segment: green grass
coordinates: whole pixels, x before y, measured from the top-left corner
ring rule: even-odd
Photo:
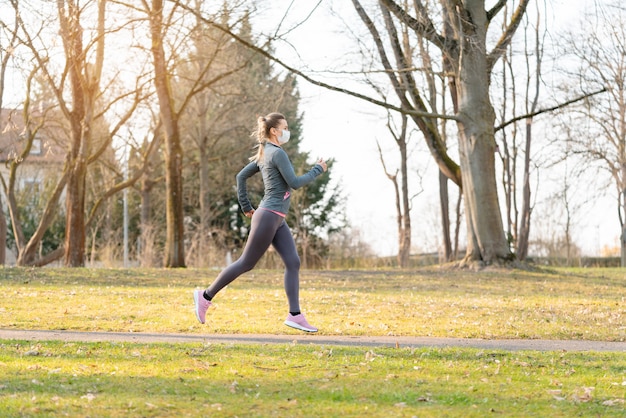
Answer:
[[[433,349],[338,347],[285,344],[259,346],[249,345],[78,343],[46,342],[34,346],[24,341],[8,341],[0,346],[0,369],[2,376],[0,387],[0,408],[4,416],[191,416],[202,410],[202,416],[359,417],[461,416],[480,417],[488,415],[529,417],[623,416],[626,387],[626,355],[612,353],[559,353],[481,351],[473,349]]]
[[[505,351],[452,348],[381,348],[325,346],[298,344],[157,344],[0,341],[0,415],[11,417],[46,416],[139,417],[199,416],[232,417],[482,417],[487,415],[517,417],[624,416],[626,406],[626,353]],[[576,339],[624,341],[626,337],[625,302],[626,272],[620,269],[504,270],[491,269],[475,272],[431,268],[412,271],[303,271],[301,278],[302,307],[311,323],[319,326],[323,335],[405,335],[451,337]],[[0,271],[0,328],[99,331],[296,334],[282,324],[287,310],[280,271],[255,271],[237,280],[217,298],[206,325],[196,323],[190,290],[207,285],[218,272],[205,270],[4,269]]]
[[[540,270],[530,271],[489,270],[474,272],[430,268],[411,271],[378,270],[374,271],[303,271],[301,277],[301,306],[310,322],[320,328],[320,335],[395,335],[501,339],[506,338],[545,339],[571,339],[626,341],[626,271],[621,269]],[[282,287],[282,271],[254,271],[240,278],[219,294],[207,317],[207,325],[198,324],[193,313],[192,289],[208,286],[218,272],[209,270],[4,269],[0,271],[0,290],[4,299],[0,309],[0,328],[135,332],[232,333],[292,333],[282,324],[287,312],[287,303]]]

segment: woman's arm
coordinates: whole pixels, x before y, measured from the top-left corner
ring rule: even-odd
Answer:
[[[319,163],[306,173],[301,176],[296,176],[294,169],[285,151],[281,149],[280,151],[275,153],[274,158],[274,162],[276,165],[282,176],[290,188],[297,189],[313,181],[318,176],[324,172],[324,167]]]
[[[247,179],[259,172],[259,168],[256,162],[253,161],[246,165],[236,176],[237,186],[238,200],[242,210],[246,214],[255,211],[249,199],[247,191]]]

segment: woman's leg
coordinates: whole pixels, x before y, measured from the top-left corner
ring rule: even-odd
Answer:
[[[221,290],[242,274],[252,269],[260,259],[266,251],[274,238],[276,231],[280,226],[284,219],[278,215],[266,210],[256,210],[252,218],[251,229],[244,250],[240,258],[222,271],[205,292],[211,299]]]
[[[275,234],[272,244],[282,259],[285,265],[284,284],[285,290],[288,300],[290,312],[300,312],[299,297],[299,280],[300,258],[297,253],[296,246],[292,235],[286,222],[283,220]]]

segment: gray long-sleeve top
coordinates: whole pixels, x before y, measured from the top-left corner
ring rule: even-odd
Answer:
[[[308,172],[301,176],[296,176],[294,169],[285,151],[280,147],[268,142],[264,147],[264,157],[258,163],[254,161],[245,166],[236,176],[239,203],[244,213],[251,211],[253,207],[248,197],[246,180],[261,170],[264,186],[264,195],[258,207],[287,214],[290,206],[291,189],[297,189],[311,182],[324,172],[322,166],[317,164]]]

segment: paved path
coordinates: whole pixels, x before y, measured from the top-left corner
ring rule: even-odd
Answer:
[[[281,335],[261,334],[209,334],[205,335],[185,334],[163,334],[141,333],[107,332],[54,331],[48,330],[12,330],[0,329],[0,339],[25,340],[35,341],[50,340],[96,342],[104,341],[111,342],[124,342],[147,343],[160,342],[167,343],[188,342],[211,343],[255,344],[290,343],[345,346],[392,347],[458,347],[513,351],[524,350],[549,351],[601,351],[626,352],[626,342],[583,341],[579,340],[495,340],[452,338],[383,336],[379,337],[363,336],[330,336],[311,334],[285,334]]]

